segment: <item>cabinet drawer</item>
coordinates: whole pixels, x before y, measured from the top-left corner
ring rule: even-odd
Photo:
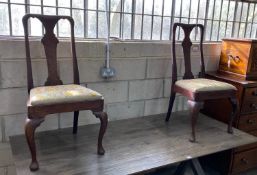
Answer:
[[[253,99],[257,100],[257,88],[246,88],[245,91],[244,100]]]
[[[244,115],[240,116],[239,124],[238,125],[238,129],[248,132],[249,131],[257,130],[257,113],[253,113],[255,114]]]
[[[243,146],[236,148],[235,151],[236,153],[248,150],[257,148],[257,142],[255,143],[254,143]],[[249,132],[248,133],[257,137],[257,130]]]
[[[232,174],[237,173],[248,170],[249,169],[255,167],[257,167],[257,148],[254,149],[240,153],[235,154],[233,159]]]
[[[245,114],[250,113],[257,112],[257,99],[244,99],[244,101],[242,107],[241,113]]]

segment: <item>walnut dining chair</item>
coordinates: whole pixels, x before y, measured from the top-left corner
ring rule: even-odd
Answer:
[[[27,108],[28,114],[25,126],[25,134],[30,151],[32,160],[30,166],[30,171],[35,171],[39,169],[36,153],[36,146],[34,138],[36,128],[43,122],[45,117],[49,114],[68,112],[74,112],[73,130],[73,134],[77,133],[79,110],[91,110],[96,117],[100,119],[100,129],[98,137],[97,153],[102,156],[105,152],[105,151],[102,145],[102,140],[107,127],[108,119],[107,114],[103,112],[104,104],[104,98],[100,93],[80,85],[78,65],[77,61],[75,44],[74,29],[74,20],[69,16],[57,16],[33,14],[26,14],[22,20],[24,28],[25,38],[25,45],[27,69],[27,84],[29,96],[27,103]],[[42,23],[45,30],[45,33],[41,41],[44,47],[48,71],[48,76],[44,86],[34,87],[32,71],[28,25],[29,18],[36,18]],[[73,84],[64,85],[59,76],[57,69],[57,44],[59,42],[54,33],[54,28],[60,19],[65,19],[69,21],[71,28],[71,47],[73,67]]]
[[[174,23],[173,29],[172,52],[173,57],[172,70],[172,74],[171,91],[168,110],[166,117],[166,121],[168,122],[170,118],[175,98],[177,93],[181,94],[186,97],[187,97],[188,101],[187,101],[191,117],[191,134],[192,136],[190,140],[192,142],[196,142],[195,128],[199,112],[205,100],[218,99],[225,98],[229,99],[232,106],[232,110],[229,123],[228,124],[228,133],[233,133],[232,127],[234,118],[236,116],[237,106],[238,102],[236,96],[237,89],[233,85],[223,82],[207,79],[205,79],[205,69],[203,51],[203,46],[204,26],[200,24],[192,24]],[[201,57],[199,78],[195,78],[192,72],[191,67],[191,49],[192,43],[190,37],[191,31],[197,26],[200,30],[200,51]],[[175,42],[176,31],[179,26],[184,33],[184,38],[182,42],[183,53],[184,57],[184,63],[185,71],[182,79],[178,80],[177,66],[176,61],[176,40]]]

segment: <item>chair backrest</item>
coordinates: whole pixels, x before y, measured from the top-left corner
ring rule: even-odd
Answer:
[[[57,16],[47,15],[31,14],[27,14],[22,18],[24,28],[25,40],[26,57],[27,67],[27,79],[28,93],[34,87],[31,62],[30,47],[28,31],[28,21],[30,17],[39,19],[43,25],[45,30],[45,34],[41,40],[42,45],[43,43],[46,59],[47,61],[48,75],[47,79],[45,83],[46,86],[55,85],[59,85],[63,84],[58,74],[57,67],[57,45],[59,42],[54,33],[54,28],[57,23],[60,19],[66,19],[70,22],[71,30],[71,48],[73,64],[73,72],[74,84],[79,84],[79,74],[77,62],[75,46],[74,27],[74,20],[69,16]]]
[[[175,39],[176,33],[176,31],[177,27],[181,27],[184,32],[184,38],[182,42],[182,43],[184,58],[185,73],[184,74],[183,79],[192,79],[194,78],[193,74],[191,70],[191,49],[192,43],[190,37],[190,35],[192,31],[195,27],[199,27],[200,29],[200,43],[201,63],[201,71],[199,75],[201,77],[203,77],[205,73],[204,59],[203,54],[203,42],[204,26],[201,24],[188,24],[178,23],[174,23],[173,28],[173,32],[172,51],[173,55],[172,74],[172,81],[174,84],[177,80],[177,73],[176,54],[176,47],[175,49],[176,43]]]

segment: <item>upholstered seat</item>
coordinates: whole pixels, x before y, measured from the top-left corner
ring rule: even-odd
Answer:
[[[103,99],[103,96],[99,93],[83,86],[74,84],[69,84],[71,85],[64,85],[50,86],[38,87],[31,89],[30,94],[30,105],[35,106],[47,105],[58,104],[75,102],[90,101]]]
[[[212,80],[203,78],[200,78],[196,79],[190,79],[180,80],[176,81],[175,86],[179,87],[188,91],[195,93],[205,92],[218,91],[232,90],[236,90],[236,86],[235,88],[233,85],[223,82]]]

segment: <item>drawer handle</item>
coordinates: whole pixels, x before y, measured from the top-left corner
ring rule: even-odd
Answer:
[[[252,94],[253,96],[257,96],[257,91],[253,91]]]
[[[255,124],[257,122],[254,120],[250,119],[246,121],[248,122],[246,123],[251,124]]]
[[[241,159],[241,163],[246,164],[250,163],[249,162],[247,159],[243,158]]]
[[[257,109],[257,105],[255,104],[251,104],[250,107],[255,109],[256,111]]]

